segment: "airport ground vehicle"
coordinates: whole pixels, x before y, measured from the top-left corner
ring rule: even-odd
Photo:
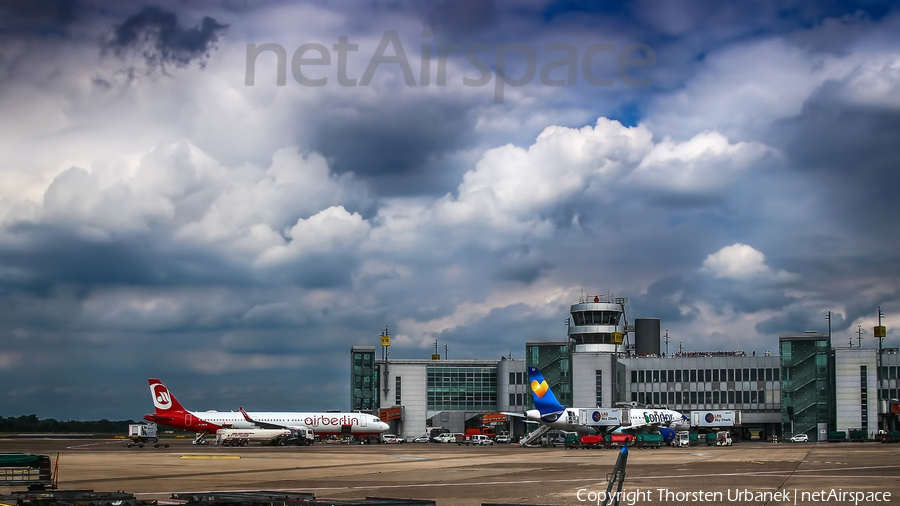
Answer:
[[[665,444],[664,435],[657,433],[640,433],[636,435],[636,445],[640,448],[660,448]]]
[[[44,490],[56,488],[52,467],[52,463],[49,456],[18,453],[1,453],[0,458],[0,486],[27,486],[29,490]]]
[[[805,434],[799,434],[795,435],[790,438],[790,442],[808,442],[809,440],[807,435]]]
[[[636,436],[632,434],[622,433],[614,433],[612,434],[607,434],[604,438],[604,443],[606,448],[618,448],[624,445],[633,446]]]
[[[715,442],[716,446],[733,446],[733,441],[731,437],[730,432],[726,431],[719,431],[716,435]]]
[[[690,431],[678,431],[675,438],[672,442],[672,445],[676,447],[688,447],[690,444]]]
[[[482,434],[476,434],[474,435],[464,436],[464,437],[461,443],[459,439],[456,440],[459,445],[464,444],[467,446],[472,445],[489,446],[493,446],[494,441],[487,436]]]
[[[860,442],[868,440],[869,436],[866,430],[858,429],[849,429],[848,434],[850,442]]]
[[[247,446],[252,442],[257,442],[263,445],[285,446],[290,445],[307,446],[314,443],[314,435],[312,430],[308,428],[297,428],[293,429],[219,429],[216,433],[216,444],[223,446]]]
[[[393,444],[397,444],[404,443],[405,439],[394,434],[383,434],[381,439],[383,443]]]
[[[413,443],[427,443],[431,441],[430,435],[426,434],[417,437],[413,439],[412,440]]]
[[[846,441],[847,435],[845,431],[828,431],[828,435],[827,440],[829,442],[841,442]]]
[[[129,441],[125,443],[126,448],[136,447],[143,448],[145,444],[151,444],[156,448],[162,446],[166,448],[170,446],[168,443],[160,444],[157,435],[157,426],[154,422],[147,424],[130,424],[128,437]]]
[[[875,437],[876,441],[879,441],[883,443],[893,443],[900,442],[900,431],[889,431],[879,430]]]
[[[496,437],[495,442],[498,444],[508,444],[512,441],[511,440],[508,434],[501,434]]]
[[[580,448],[584,449],[597,448],[604,448],[604,435],[588,435],[580,436],[576,433],[566,434],[565,441],[566,448]]]
[[[496,437],[496,432],[493,427],[485,426],[480,427],[466,427],[464,433],[466,436],[479,435],[483,435],[487,437],[492,439]]]
[[[435,441],[441,443],[457,443],[457,436],[465,437],[463,433],[454,433],[446,432],[448,433],[441,434],[435,438]]]
[[[429,434],[431,442],[439,442],[438,437],[444,434],[450,433],[449,429],[442,427],[436,427],[431,429]]]

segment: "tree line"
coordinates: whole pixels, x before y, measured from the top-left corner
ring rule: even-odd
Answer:
[[[97,421],[59,421],[52,418],[41,420],[35,414],[16,417],[0,417],[0,433],[116,433],[127,434],[129,424],[138,423],[132,420],[114,421],[103,419]]]

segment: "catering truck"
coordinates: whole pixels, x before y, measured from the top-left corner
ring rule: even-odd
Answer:
[[[142,424],[130,424],[129,429],[128,440],[125,444],[126,447],[135,447],[143,448],[145,444],[151,444],[156,448],[162,446],[166,448],[170,446],[168,443],[159,443],[157,431],[157,424],[153,423]]]
[[[691,426],[699,428],[718,428],[735,427],[741,425],[741,410],[701,410],[691,412]]]

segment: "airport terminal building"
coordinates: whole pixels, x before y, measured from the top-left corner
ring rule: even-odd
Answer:
[[[664,406],[687,414],[694,411],[741,410],[743,423],[734,431],[744,438],[786,437],[804,432],[813,440],[825,440],[831,431],[863,430],[872,435],[879,429],[897,430],[900,404],[897,400],[900,363],[898,349],[834,348],[828,335],[812,333],[778,336],[778,353],[748,354],[741,351],[683,352],[669,354],[662,351],[659,319],[637,318],[632,326],[625,321],[625,300],[593,295],[572,306],[567,340],[526,341],[524,359],[505,357],[495,360],[446,360],[435,354],[429,359],[393,359],[372,347],[359,346],[351,348],[351,410],[376,411],[403,437],[421,436],[434,426],[462,433],[466,427],[489,425],[517,436],[531,430],[519,418],[501,415],[507,412],[520,413],[532,407],[527,368],[537,366],[562,404],[571,407],[613,407],[619,403]]]

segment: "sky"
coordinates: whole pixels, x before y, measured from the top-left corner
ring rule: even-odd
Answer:
[[[567,0],[454,1],[204,1],[112,2],[45,0],[0,3],[0,415],[62,419],[137,419],[152,410],[146,378],[160,378],[189,410],[348,410],[350,346],[379,346],[379,334],[389,326],[392,358],[428,358],[437,343],[452,359],[522,357],[527,340],[564,339],[569,306],[588,293],[627,297],[627,318],[660,318],[673,350],[777,350],[778,334],[827,331],[830,310],[834,345],[843,346],[862,329],[862,347],[877,347],[873,331],[880,305],[888,331],[885,346],[900,346],[900,198],[900,13],[890,2],[644,1],[584,3]]]

